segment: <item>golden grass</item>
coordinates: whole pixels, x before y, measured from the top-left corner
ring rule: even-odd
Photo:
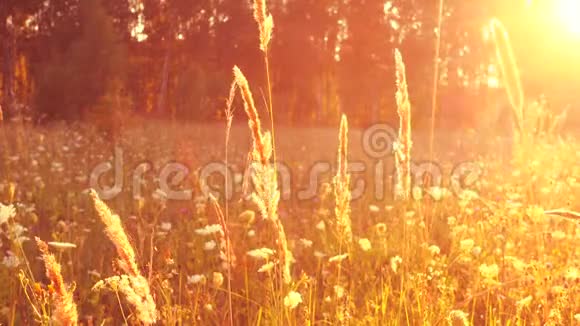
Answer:
[[[266,0],[254,0],[253,6],[254,12],[254,18],[258,25],[260,41],[260,48],[263,53],[265,72],[267,84],[268,103],[267,104],[271,125],[272,145],[274,168],[275,172],[277,169],[276,165],[277,161],[275,129],[274,119],[273,102],[271,79],[270,72],[269,51],[269,46],[272,36],[274,25],[273,17],[267,11]]]
[[[336,202],[324,198],[325,191],[314,200],[281,202],[279,211],[288,212],[284,221],[288,248],[295,256],[291,284],[282,288],[269,286],[280,271],[281,259],[278,246],[267,261],[255,261],[245,253],[279,237],[270,222],[253,215],[254,205],[244,200],[230,201],[232,216],[245,216],[226,223],[232,247],[238,259],[233,275],[231,289],[234,324],[302,325],[302,314],[313,323],[337,324],[340,318],[351,324],[434,324],[446,324],[446,319],[462,324],[466,317],[469,324],[544,324],[550,319],[572,326],[578,313],[580,259],[575,254],[579,235],[577,228],[580,170],[564,168],[575,165],[580,157],[577,142],[550,144],[540,142],[533,161],[516,160],[509,171],[492,157],[483,157],[487,169],[478,186],[456,196],[443,196],[434,204],[426,206],[430,198],[400,204],[389,199],[381,201],[365,196],[352,203],[350,213],[355,241],[344,259],[333,239]],[[115,295],[98,296],[89,289],[99,280],[97,288],[117,289],[124,305],[136,311],[125,296],[140,300],[135,284],[148,282],[145,278],[133,279],[122,271],[116,276],[99,240],[100,234],[88,213],[93,206],[81,193],[84,185],[67,183],[63,178],[48,177],[46,171],[36,170],[20,179],[18,162],[5,160],[8,180],[26,180],[8,188],[5,182],[0,188],[1,202],[36,203],[37,212],[65,211],[68,204],[80,210],[69,215],[78,225],[52,220],[50,214],[39,215],[54,241],[77,244],[77,250],[61,249],[58,259],[65,275],[73,275],[78,284],[79,321],[94,315],[94,323],[124,323],[120,309],[101,309],[115,304]],[[191,209],[193,202],[170,201],[155,228],[158,233],[161,222],[171,221],[172,227],[166,237],[156,235],[153,282],[149,283],[158,308],[158,324],[176,324],[180,318],[187,325],[210,325],[227,323],[228,314],[226,276],[212,278],[213,273],[223,272],[220,235],[202,237],[191,231],[205,226],[216,216],[205,198],[195,203],[207,203],[207,209]],[[349,128],[348,133],[331,131],[282,129],[283,145],[299,181],[291,186],[299,190],[308,184],[308,172],[294,167],[321,159],[337,160],[337,138],[351,138],[346,149],[349,162],[363,160],[356,130]],[[151,159],[163,157],[165,151],[182,149],[173,140],[190,139],[192,146],[207,139],[216,139],[224,132],[213,126],[200,126],[201,135],[185,124],[169,138],[161,139],[150,131],[136,130],[123,140],[136,155],[126,155],[125,174],[142,159],[141,153],[151,150]],[[73,175],[84,171],[75,163],[87,157],[85,148],[61,149],[68,139],[76,139],[77,135],[65,129],[44,130],[28,129],[29,145],[35,156],[40,145],[54,148],[50,158],[39,159],[41,165],[74,157],[65,166]],[[155,187],[144,188],[143,203],[137,208],[129,192],[120,196],[114,202],[124,216],[138,215],[127,219],[126,230],[129,241],[149,238],[149,228],[140,229],[134,224],[148,223],[157,212],[156,200],[150,196]],[[0,288],[0,295],[9,308],[27,306],[20,290],[7,293]],[[232,148],[245,150],[247,127],[232,126]],[[46,181],[44,191],[34,191],[35,198],[29,199],[23,189],[38,176]],[[10,310],[17,326],[22,318],[41,320],[32,308]],[[430,239],[422,225],[426,214],[431,215],[441,238]],[[20,209],[11,223],[20,223],[32,231],[40,228]],[[103,140],[82,134],[83,139],[91,139],[96,155],[111,155],[100,147]],[[0,265],[0,279],[9,284],[12,277],[6,267]],[[292,291],[301,294],[302,302],[283,303]],[[216,251],[203,250],[203,244],[215,238]],[[223,149],[216,145],[206,157],[223,155]],[[237,154],[231,165],[244,166],[243,156]],[[136,323],[136,315],[126,308],[129,323]],[[416,134],[415,142],[425,145],[428,139]],[[369,175],[357,174],[356,180],[372,181]],[[7,158],[17,154],[16,149],[9,146]],[[10,320],[0,314],[0,322],[10,325]],[[146,177],[147,184],[154,184],[154,174]],[[37,272],[38,262],[31,260],[32,270]],[[150,127],[155,131],[167,126],[156,124]],[[337,278],[337,268],[342,261],[341,277]],[[44,317],[41,303],[34,308]],[[266,266],[260,274],[254,271],[262,265]],[[407,226],[403,241],[402,222]],[[32,280],[28,295],[36,285]],[[307,143],[307,153],[300,149]]]
[[[337,166],[337,173],[333,179],[335,199],[336,200],[335,209],[337,233],[341,243],[344,241],[347,246],[351,246],[353,238],[350,216],[350,202],[351,198],[350,185],[350,176],[347,171],[348,167],[348,161],[347,157],[348,153],[348,123],[347,118],[344,114],[341,119],[339,134],[339,140]]]
[[[101,279],[92,288],[97,290],[106,288],[122,294],[135,311],[129,317],[119,302],[124,323],[215,325],[225,324],[228,314],[230,324],[258,325],[363,324],[377,325],[430,324],[468,325],[473,324],[569,324],[580,321],[579,273],[580,263],[576,254],[578,235],[575,225],[578,213],[568,209],[544,211],[541,207],[564,205],[580,197],[578,182],[580,170],[563,172],[563,166],[574,166],[580,157],[576,142],[569,146],[546,144],[538,150],[533,162],[516,160],[517,171],[507,171],[498,162],[488,161],[491,170],[475,189],[458,193],[458,198],[447,197],[432,206],[424,205],[420,198],[412,203],[377,202],[365,197],[351,207],[350,178],[348,171],[348,122],[345,115],[340,119],[337,174],[333,177],[335,204],[325,199],[331,191],[327,183],[314,210],[310,202],[289,202],[289,239],[279,216],[280,194],[277,178],[271,89],[267,55],[274,22],[263,0],[254,0],[254,17],[258,24],[268,83],[272,136],[263,130],[248,81],[239,68],[234,67],[235,80],[226,103],[226,165],[230,166],[227,154],[233,117],[233,101],[238,87],[242,96],[252,138],[251,159],[254,163],[252,199],[260,211],[263,221],[255,221],[255,214],[244,200],[234,206],[243,226],[228,222],[228,201],[225,216],[216,200],[211,198],[220,225],[207,225],[206,198],[196,199],[194,212],[190,201],[184,204],[164,203],[160,212],[158,203],[140,198],[136,231],[142,249],[149,217],[154,216],[151,231],[151,275],[148,280],[140,273],[136,256],[119,216],[113,213],[94,191],[89,191],[93,204],[117,253],[116,265],[124,274]],[[14,183],[0,184],[0,192],[10,203],[32,197],[42,212],[64,212],[90,233],[89,224],[75,218],[75,213],[82,215],[82,199],[74,198],[72,185],[63,178],[47,178],[48,187],[41,183],[48,173],[22,176],[10,160],[0,158],[8,169],[7,180],[31,177],[24,185],[37,184],[37,192],[17,191]],[[398,49],[395,54],[397,80],[397,111],[400,122],[395,158],[398,198],[410,199],[411,190],[411,109],[403,59]],[[66,161],[71,173],[80,168],[70,160],[70,150],[60,151],[67,139],[89,138],[90,149],[100,157],[106,156],[97,135],[85,134],[72,136],[61,129],[45,141],[45,132],[30,131],[30,149],[49,146],[55,150],[48,160]],[[94,267],[101,248],[79,234],[72,224],[47,218],[57,243],[86,243],[78,248],[94,255],[68,260],[71,270],[81,272]],[[173,137],[161,139],[141,130],[132,138],[125,139],[135,152],[156,154],[156,158],[167,157],[166,149],[177,139],[189,139],[186,132],[177,133]],[[79,286],[89,325],[95,312],[97,323],[122,324],[117,312],[101,309],[102,300],[92,300]],[[72,296],[64,287],[58,264],[45,245],[37,239],[50,280],[60,296]],[[43,320],[49,315],[42,310],[43,289],[30,300],[30,281],[24,291],[38,319]],[[426,214],[433,215],[444,247],[425,233]],[[15,324],[21,291],[9,294],[11,326]],[[266,261],[258,271],[257,277],[249,273],[249,252]],[[320,135],[297,141],[295,129],[285,136],[294,144],[320,143]],[[336,227],[339,255],[328,257],[337,250],[326,231],[327,222]],[[216,242],[198,239],[218,232],[219,255],[210,254]],[[296,161],[300,164],[320,157],[297,150]],[[271,238],[276,242],[277,250],[266,248],[252,250]],[[303,274],[294,281],[290,268],[294,260],[292,250],[296,253],[296,269]],[[217,269],[228,268],[228,292],[221,288],[225,278]],[[359,248],[353,245],[352,220],[356,222]],[[269,275],[274,268],[284,285],[277,286]],[[79,147],[81,153],[74,157],[85,159],[87,148]],[[3,260],[4,265],[14,265],[18,257]],[[107,267],[102,264],[89,274],[98,274]],[[245,253],[236,265],[235,250]],[[512,106],[518,108],[519,98],[514,95]],[[159,312],[153,297],[153,289],[159,300]],[[156,225],[160,216],[171,221]],[[136,155],[131,162],[142,162],[143,157]],[[233,266],[242,272],[232,277]],[[343,253],[343,242],[348,244],[348,253]],[[159,229],[170,236],[156,236]],[[10,228],[21,220],[13,218]],[[566,174],[555,182],[553,176]],[[153,279],[153,264],[158,268]],[[43,153],[34,157],[42,161]],[[213,134],[202,141],[215,138]],[[333,134],[328,144],[336,139]]]
[[[41,256],[45,266],[46,274],[54,290],[54,318],[59,325],[68,326],[78,325],[78,318],[77,307],[74,301],[72,291],[68,290],[64,282],[61,272],[61,265],[56,260],[53,254],[49,253],[48,245],[37,237],[34,239],[42,255]]]
[[[267,13],[266,2],[265,0],[255,0],[253,5],[254,13],[254,18],[258,24],[259,30],[260,44],[260,48],[265,54],[268,50],[268,47],[271,40],[274,24],[273,20],[272,15]]]
[[[293,258],[288,246],[284,227],[278,216],[278,206],[280,197],[275,166],[270,161],[272,154],[272,140],[269,133],[262,133],[261,124],[247,80],[244,75],[238,67],[234,67],[235,79],[241,91],[245,109],[249,120],[249,125],[253,140],[253,148],[251,152],[252,159],[259,163],[254,165],[254,172],[253,176],[254,188],[254,192],[251,197],[257,205],[261,212],[263,219],[270,221],[277,237],[278,253],[282,271],[282,278],[287,285],[292,281],[290,266]]]
[[[249,84],[245,76],[239,68],[236,66],[233,68],[235,80],[241,92],[244,104],[245,111],[248,116],[248,123],[252,133],[253,143],[253,150],[252,155],[258,158],[262,165],[267,165],[269,161],[269,155],[271,155],[271,150],[268,146],[269,146],[264,139],[261,124]]]
[[[119,259],[115,260],[118,266],[125,274],[120,276],[115,276],[98,282],[93,288],[97,290],[107,286],[124,294],[127,301],[136,309],[137,317],[142,323],[149,324],[155,323],[157,319],[156,305],[152,296],[148,281],[142,275],[137,265],[135,253],[133,248],[129,241],[121,222],[120,217],[112,212],[106,204],[102,201],[94,190],[90,190],[90,194],[96,211],[101,220],[105,225],[105,232],[116,248]]]

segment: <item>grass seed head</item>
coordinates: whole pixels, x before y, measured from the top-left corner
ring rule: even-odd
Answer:
[[[412,145],[411,130],[411,106],[408,93],[408,88],[406,78],[406,71],[402,56],[397,48],[395,51],[396,74],[397,86],[396,99],[400,123],[398,145],[395,151],[395,160],[397,172],[397,182],[395,191],[401,199],[409,199],[411,192],[411,149]]]
[[[54,318],[59,324],[67,326],[77,325],[78,319],[77,307],[74,301],[72,292],[67,289],[62,276],[61,269],[61,265],[57,262],[55,256],[49,252],[48,244],[36,237],[35,240],[41,253],[41,257],[44,263],[46,271],[46,275],[51,282],[54,292],[55,299],[54,304],[55,305]]]
[[[274,26],[273,17],[267,13],[267,6],[265,0],[255,0],[253,5],[254,13],[254,18],[258,25],[260,38],[260,48],[263,52],[267,52],[269,44],[271,40]]]

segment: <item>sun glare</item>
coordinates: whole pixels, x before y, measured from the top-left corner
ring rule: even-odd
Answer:
[[[580,0],[558,0],[556,4],[558,8],[556,8],[559,21],[571,32],[580,38]]]

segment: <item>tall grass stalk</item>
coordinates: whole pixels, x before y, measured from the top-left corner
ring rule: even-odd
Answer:
[[[237,84],[234,79],[230,88],[229,96],[226,102],[225,114],[226,120],[225,143],[225,162],[226,170],[228,170],[229,169],[228,152],[231,128],[233,121],[233,104],[235,97],[237,86]],[[231,265],[228,263],[227,270],[228,304],[229,312],[229,319],[230,325],[233,325],[233,307],[232,300],[231,277]],[[230,193],[229,184],[229,173],[226,171],[225,176],[225,220],[224,224],[229,223],[229,191]],[[228,261],[232,261],[230,256],[231,252],[230,245],[228,236],[227,250],[228,256]]]
[[[352,225],[350,215],[350,202],[351,198],[350,185],[350,176],[348,173],[348,123],[346,115],[342,115],[339,131],[339,140],[337,160],[337,173],[333,179],[335,199],[336,230],[339,244],[339,255],[342,255],[344,245],[347,249],[350,255],[353,240],[352,229]],[[344,321],[346,305],[342,302],[338,305],[337,318],[340,323]],[[337,264],[337,286],[340,286],[341,281],[342,263],[340,259]]]
[[[271,124],[272,144],[274,168],[276,171],[277,156],[276,158],[275,133],[272,90],[269,57],[269,46],[272,36],[274,26],[273,17],[267,11],[266,0],[255,0],[253,5],[254,13],[254,18],[258,25],[260,41],[260,48],[263,53],[267,85],[268,103],[268,108]]]
[[[253,178],[254,186],[254,192],[251,197],[261,211],[262,218],[270,221],[277,237],[278,253],[282,271],[282,279],[286,284],[290,284],[292,280],[290,270],[290,266],[292,259],[292,255],[288,248],[285,230],[278,216],[278,205],[280,198],[280,193],[278,188],[277,177],[274,165],[269,162],[273,151],[271,138],[269,133],[263,133],[261,127],[261,122],[258,115],[250,88],[246,78],[238,67],[234,67],[234,74],[244,102],[244,107],[249,119],[249,126],[252,134],[253,142],[253,148],[251,154],[253,160],[257,164],[253,164],[254,170]]]
[[[337,174],[333,178],[335,198],[336,202],[335,206],[335,210],[337,230],[340,245],[345,244],[350,247],[353,239],[350,215],[350,205],[351,195],[349,187],[350,187],[350,176],[348,173],[348,162],[347,158],[348,150],[348,123],[347,118],[344,114],[341,119],[339,134],[339,140],[337,164]]]
[[[404,200],[410,199],[411,191],[411,149],[412,145],[411,130],[411,106],[408,93],[408,88],[406,80],[406,72],[404,63],[400,51],[396,48],[395,54],[397,89],[396,95],[397,109],[400,123],[397,146],[395,153],[395,159],[397,174],[397,182],[395,188],[396,196]]]

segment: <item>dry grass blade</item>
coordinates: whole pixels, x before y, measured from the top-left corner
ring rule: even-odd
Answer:
[[[73,299],[73,293],[66,288],[61,272],[61,265],[56,260],[53,254],[49,253],[48,244],[36,237],[35,239],[38,247],[42,255],[42,259],[45,265],[46,275],[51,282],[54,289],[55,307],[54,318],[59,324],[67,326],[77,325],[78,319],[77,307]]]
[[[557,216],[580,221],[580,213],[573,211],[561,209],[556,209],[558,210],[549,210],[544,212],[544,214],[548,215]]]

